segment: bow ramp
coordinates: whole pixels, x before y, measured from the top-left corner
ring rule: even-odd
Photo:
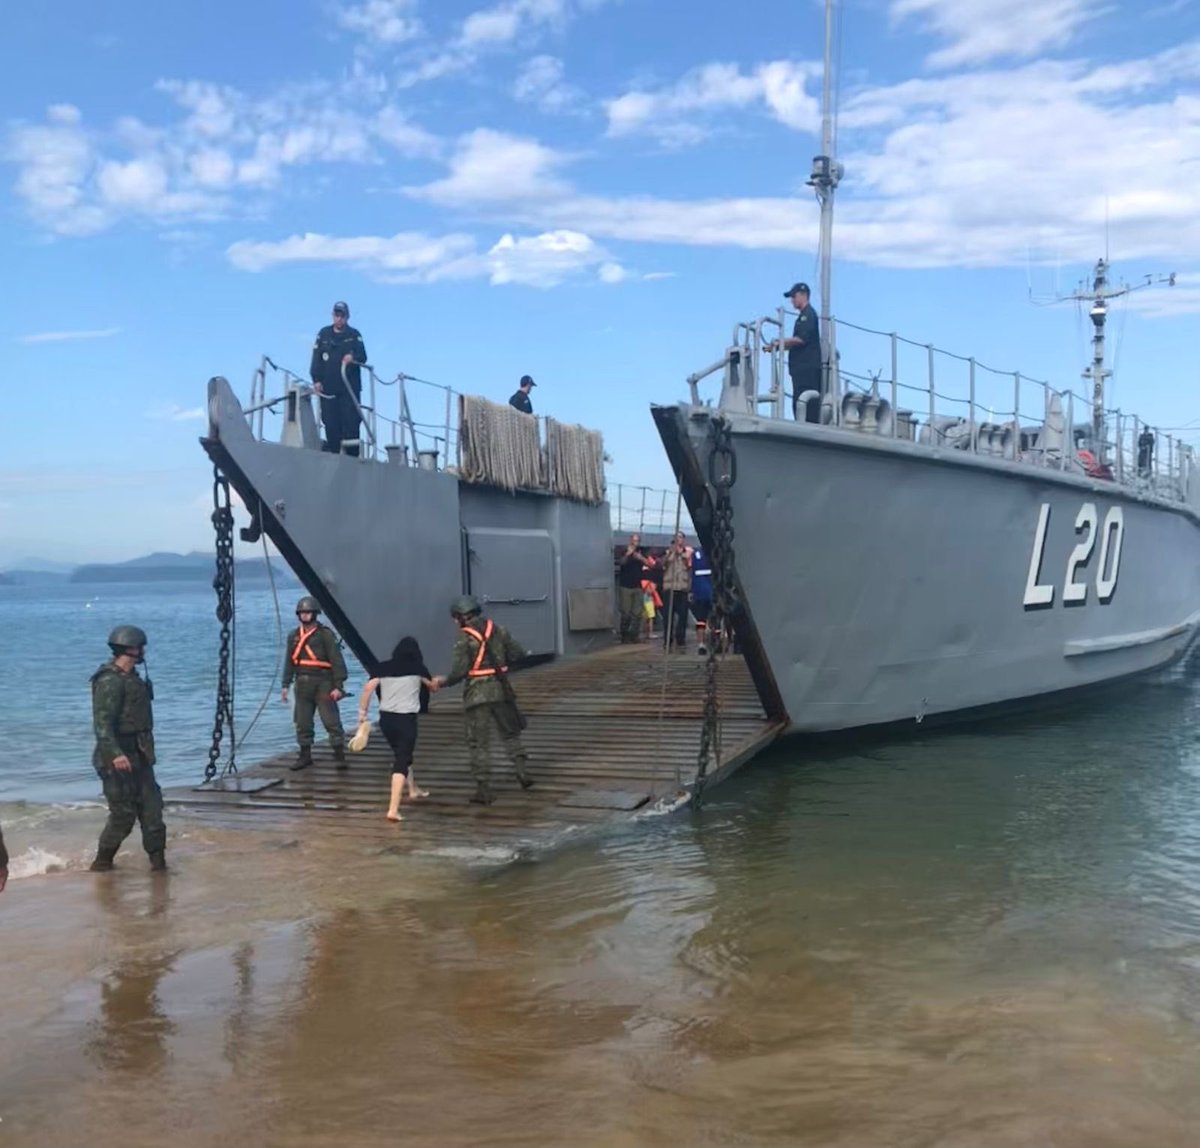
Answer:
[[[294,750],[226,778],[220,784],[167,791],[167,802],[174,810],[221,822],[277,826],[319,823],[389,846],[420,851],[483,851],[480,856],[509,859],[542,853],[564,843],[683,807],[691,802],[705,714],[706,661],[692,654],[664,654],[659,644],[620,646],[537,666],[516,675],[513,683],[528,724],[522,734],[536,785],[522,792],[497,747],[493,753],[492,782],[497,802],[485,808],[468,803],[472,790],[458,687],[438,693],[421,719],[413,773],[430,797],[402,805],[403,823],[394,826],[384,820],[392,757],[377,727],[372,729],[365,751],[348,754],[348,769],[339,770],[319,737],[312,768],[290,773]],[[766,720],[743,658],[730,654],[721,659],[718,675],[719,727],[705,788],[721,782],[775,740],[785,723]]]

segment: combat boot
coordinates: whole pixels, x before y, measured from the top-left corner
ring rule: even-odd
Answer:
[[[495,797],[489,785],[482,783],[478,783],[474,793],[469,799],[470,803],[485,805],[489,805],[494,802]]]
[[[336,766],[339,770],[348,768],[346,758],[345,748],[344,745],[336,745],[333,750]]]
[[[89,868],[91,872],[107,872],[114,869],[114,860],[117,850],[100,847],[97,851],[96,856]]]
[[[165,855],[163,851],[157,851],[149,855],[150,865],[151,871],[164,871],[168,868],[165,859]]]
[[[521,759],[515,767],[516,776],[522,789],[527,790],[533,787],[535,783],[534,780],[527,770],[525,759]]]
[[[313,761],[312,755],[311,746],[302,746],[300,749],[294,762],[290,767],[291,770],[296,771],[301,770],[311,765]]]

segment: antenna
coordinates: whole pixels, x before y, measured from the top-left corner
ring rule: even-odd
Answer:
[[[1110,301],[1157,284],[1175,285],[1176,273],[1156,276],[1147,274],[1143,283],[1132,285],[1124,283],[1110,287],[1108,276],[1109,264],[1107,257],[1097,261],[1094,268],[1090,290],[1084,280],[1075,291],[1056,300],[1090,303],[1089,316],[1093,324],[1093,355],[1091,364],[1082,373],[1082,377],[1091,379],[1093,384],[1092,448],[1101,464],[1105,461],[1106,447],[1104,399],[1104,384],[1113,372],[1105,366],[1105,329]]]
[[[832,82],[834,33],[833,0],[825,0],[824,49],[821,154],[814,157],[808,185],[814,188],[820,207],[819,267],[820,271],[820,319],[823,353],[823,389],[832,397],[837,410],[838,395],[834,392],[835,375],[831,368],[834,358],[834,350],[830,345],[832,229],[834,193],[844,174],[844,168],[834,157],[834,116]]]

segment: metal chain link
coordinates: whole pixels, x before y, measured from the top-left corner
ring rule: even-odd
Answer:
[[[712,604],[707,627],[708,650],[707,657],[704,714],[693,793],[693,805],[699,808],[706,780],[710,754],[715,753],[719,760],[719,703],[717,681],[718,650],[721,644],[724,624],[737,614],[740,604],[735,579],[733,542],[734,530],[730,491],[737,479],[737,467],[730,426],[725,419],[716,416],[710,423],[711,448],[708,461],[708,478],[715,495],[713,508],[711,560],[713,587]]]
[[[231,666],[235,597],[233,543],[233,518],[228,481],[214,463],[213,500],[214,509],[211,517],[216,534],[216,571],[212,582],[217,596],[216,615],[221,624],[218,669],[218,685],[212,739],[204,782],[210,782],[216,777],[225,723],[228,722],[230,741],[229,761],[226,772],[236,772],[233,706],[234,699]]]

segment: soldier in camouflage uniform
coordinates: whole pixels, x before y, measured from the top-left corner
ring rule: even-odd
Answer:
[[[138,675],[135,667],[143,661],[147,639],[144,631],[134,626],[119,626],[110,633],[108,641],[113,657],[91,676],[95,745],[93,764],[102,781],[109,814],[91,870],[97,872],[112,870],[115,854],[136,823],[140,821],[143,845],[154,871],[165,870],[165,828],[161,793],[154,774],[155,754],[152,709],[153,687],[149,680]]]
[[[463,695],[465,728],[471,771],[477,787],[469,801],[481,804],[491,804],[495,798],[490,786],[490,740],[493,724],[499,731],[502,743],[523,789],[529,789],[534,783],[527,769],[527,754],[520,737],[523,721],[507,678],[507,666],[527,656],[527,652],[515,641],[504,627],[482,617],[480,603],[470,595],[458,598],[451,607],[451,613],[461,632],[454,648],[450,673],[434,679],[437,689],[466,680]]]
[[[312,764],[312,748],[314,737],[314,711],[319,712],[339,769],[346,767],[345,734],[336,703],[343,697],[347,673],[338,638],[332,630],[317,621],[320,608],[314,597],[305,596],[300,599],[296,608],[299,626],[289,634],[282,680],[282,699],[286,704],[290,685],[295,682],[295,699],[294,716],[299,752],[291,768],[296,771]]]

